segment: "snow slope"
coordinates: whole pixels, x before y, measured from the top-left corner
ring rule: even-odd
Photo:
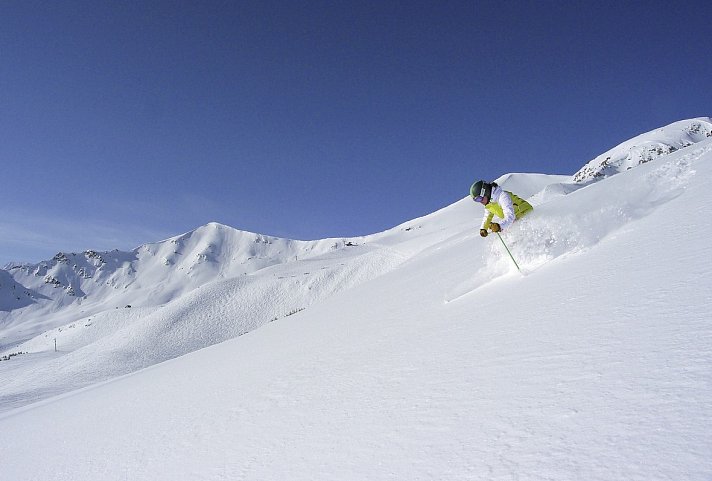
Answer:
[[[712,479],[712,273],[708,206],[712,200],[712,138],[593,183],[576,185],[559,176],[513,174],[497,180],[507,188],[537,201],[535,211],[502,235],[527,275],[519,275],[494,235],[482,240],[476,232],[483,209],[466,198],[438,212],[360,241],[357,247],[331,250],[309,258],[203,284],[163,305],[104,310],[92,317],[91,326],[63,327],[69,352],[49,353],[40,336],[23,345],[37,350],[0,363],[2,403],[24,406],[0,414],[0,427],[7,442],[0,444],[2,479],[163,479],[422,480],[430,479],[609,480]],[[184,349],[214,342],[224,326],[239,325],[252,305],[266,315],[275,303],[283,315],[238,337],[177,357]],[[72,378],[99,365],[106,367],[105,380],[117,373],[112,366],[132,362],[134,356],[146,356],[149,368],[73,391]],[[27,406],[28,400],[44,397],[42,389],[66,394]],[[158,342],[153,354],[130,348],[133,342],[145,349]],[[284,309],[306,308],[287,317]]]
[[[55,301],[33,310],[27,309],[19,319],[30,319],[7,331],[17,332],[22,328],[40,330],[50,322],[75,316],[71,321],[9,348],[4,352],[27,352],[30,357],[39,352],[38,360],[20,376],[15,373],[4,375],[0,365],[1,411],[131,372],[246,333],[269,322],[291,315],[332,294],[364,282],[392,269],[414,254],[421,246],[409,247],[408,235],[399,241],[397,249],[389,244],[389,233],[369,237],[367,243],[319,241],[294,249],[295,241],[272,239],[268,245],[275,249],[275,253],[261,257],[261,266],[251,273],[233,274],[223,279],[222,266],[230,263],[212,263],[206,268],[201,265],[186,267],[187,275],[174,269],[166,271],[163,262],[141,263],[141,252],[166,251],[166,243],[141,247],[131,257],[139,260],[115,270],[112,278],[120,277],[115,272],[134,271],[134,279],[112,296],[99,296],[99,302],[80,302],[65,307],[57,314]],[[167,242],[180,245],[185,236],[201,238],[195,244],[206,245],[206,233],[223,235],[223,241],[209,243],[233,254],[244,250],[244,242],[235,242],[233,246],[225,246],[246,234],[220,225],[209,225]],[[46,351],[53,350],[55,339],[60,352],[47,356]],[[151,254],[149,260],[165,258],[165,253]],[[242,257],[252,261],[255,251],[249,250]],[[35,319],[38,311],[49,315]],[[108,285],[123,286],[111,280]],[[236,265],[246,270],[242,262]],[[122,306],[108,309],[107,305]]]

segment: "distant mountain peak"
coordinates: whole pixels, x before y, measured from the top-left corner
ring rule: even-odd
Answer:
[[[208,228],[221,229],[234,230],[238,230],[233,227],[214,221],[212,221],[196,229],[204,229]]]

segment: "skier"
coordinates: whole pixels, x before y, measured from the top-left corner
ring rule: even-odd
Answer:
[[[490,183],[481,180],[474,183],[471,187],[470,192],[471,196],[475,202],[479,202],[485,206],[485,213],[480,231],[480,235],[485,238],[488,234],[488,230],[495,232],[499,232],[508,227],[516,220],[520,218],[532,210],[533,208],[528,202],[509,191],[505,191],[494,182]],[[496,215],[498,222],[491,222]]]

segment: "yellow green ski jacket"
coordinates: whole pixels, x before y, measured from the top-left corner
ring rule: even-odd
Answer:
[[[525,200],[508,191],[504,190],[498,186],[493,189],[490,201],[485,207],[485,212],[481,229],[488,229],[493,220],[499,224],[501,229],[509,227],[515,220],[520,218],[532,210],[534,208]]]

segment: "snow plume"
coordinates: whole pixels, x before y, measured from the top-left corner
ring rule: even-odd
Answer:
[[[620,230],[630,228],[629,224],[647,216],[657,208],[682,194],[695,172],[692,166],[692,159],[700,157],[711,150],[712,146],[708,146],[689,152],[682,151],[665,158],[663,164],[647,166],[645,175],[639,175],[643,171],[632,173],[624,172],[609,181],[605,187],[592,185],[539,207],[530,215],[515,224],[503,237],[511,243],[524,270],[531,270],[555,258],[565,255],[582,252]]]
[[[448,302],[467,294],[501,276],[515,272],[518,266],[522,274],[528,274],[556,258],[582,253],[593,247],[607,237],[616,235],[619,231],[631,228],[631,223],[650,215],[655,209],[681,195],[695,173],[692,163],[712,150],[712,145],[708,141],[698,148],[678,152],[654,164],[641,166],[634,172],[624,172],[608,180],[605,185],[585,185],[563,182],[549,184],[531,198],[536,209],[501,234],[502,242],[492,234],[486,248],[478,254],[478,262],[482,267],[475,274],[445,294],[445,298]],[[526,191],[525,182],[520,179],[515,186]],[[515,190],[506,183],[509,177],[505,179],[505,188]],[[507,247],[514,260],[510,258]]]

